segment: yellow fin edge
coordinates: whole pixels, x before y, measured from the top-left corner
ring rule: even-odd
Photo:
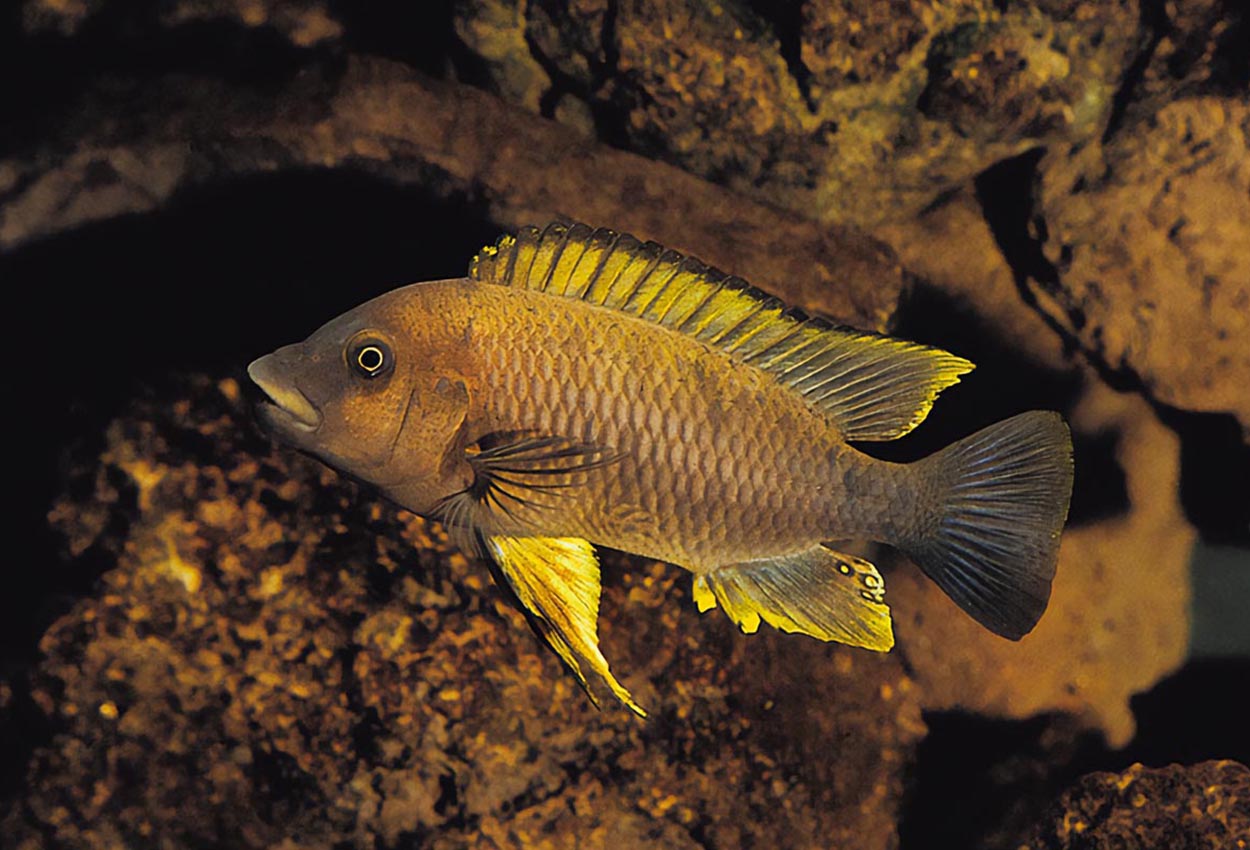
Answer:
[[[744,634],[754,634],[763,621],[783,632],[804,634],[826,642],[837,642],[877,651],[887,651],[895,645],[890,612],[884,601],[884,582],[873,565],[862,559],[820,546],[796,555],[727,566],[695,576],[691,591],[700,613],[719,606]]]
[[[478,252],[470,264],[468,277],[489,284],[518,287],[576,299],[632,315],[709,344],[771,375],[829,418],[847,440],[874,441],[897,439],[914,429],[928,415],[938,394],[974,367],[970,361],[937,348],[810,319],[789,310],[779,300],[697,260],[622,233],[556,221],[542,229],[525,227]]]
[[[609,665],[598,646],[597,623],[600,589],[599,562],[590,543],[580,538],[559,538],[491,536],[486,538],[487,547],[523,606],[535,617],[546,640],[573,672],[592,701],[598,706],[598,700],[588,682],[587,672],[594,674],[606,684],[616,698],[642,718],[648,715],[610,671]]]

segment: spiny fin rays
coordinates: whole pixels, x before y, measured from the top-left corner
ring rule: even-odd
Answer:
[[[485,283],[526,288],[577,299],[635,316],[698,339],[768,373],[805,398],[810,405],[828,416],[846,440],[892,440],[909,432],[926,417],[938,394],[974,367],[971,362],[939,349],[840,326],[802,315],[736,277],[727,276],[695,259],[628,235],[578,224],[552,223],[541,231],[530,226],[483,249],[472,261],[468,277]]]

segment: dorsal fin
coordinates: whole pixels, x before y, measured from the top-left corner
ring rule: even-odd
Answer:
[[[481,282],[532,289],[584,301],[633,315],[699,339],[771,374],[833,420],[847,440],[890,440],[908,433],[926,417],[938,393],[974,367],[971,362],[936,348],[840,326],[802,315],[736,277],[727,276],[691,257],[627,235],[577,224],[552,223],[542,230],[529,226],[485,249],[472,260],[468,276]]]

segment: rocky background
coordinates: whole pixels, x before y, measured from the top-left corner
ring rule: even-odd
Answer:
[[[1250,737],[1238,701],[1250,663],[1250,69],[1245,8],[1239,0],[893,0],[341,2],[25,0],[0,13],[0,274],[8,310],[12,557],[0,576],[0,847],[455,847],[1224,848],[1250,845]],[[697,255],[811,311],[949,348],[979,363],[914,436],[872,451],[908,460],[1021,409],[1058,408],[1074,426],[1078,481],[1051,608],[1034,634],[1015,645],[978,630],[904,561],[881,551],[900,646],[886,657],[769,632],[744,638],[720,615],[698,616],[682,572],[622,555],[606,557],[601,633],[614,669],[653,715],[645,723],[614,707],[596,712],[481,567],[449,548],[443,531],[270,444],[252,425],[243,365],[360,301],[403,282],[461,275],[471,254],[502,231],[562,216],[618,228]]]

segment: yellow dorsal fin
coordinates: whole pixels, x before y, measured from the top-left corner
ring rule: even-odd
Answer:
[[[762,620],[785,632],[806,634],[824,641],[833,641],[884,652],[894,645],[890,612],[884,600],[884,582],[871,562],[819,546],[799,554],[726,566],[694,577],[693,596],[701,613],[719,605],[744,633],[756,633]]]
[[[633,315],[698,339],[768,373],[803,396],[815,408],[826,414],[848,440],[890,440],[908,433],[926,417],[938,393],[974,367],[971,362],[937,348],[839,326],[802,315],[736,277],[728,276],[694,259],[631,236],[580,224],[552,223],[542,230],[529,226],[485,249],[472,260],[468,276],[481,282],[526,288],[583,301]]]
[[[485,538],[486,546],[521,603],[534,616],[531,621],[573,672],[597,706],[598,699],[587,677],[593,676],[604,683],[619,700],[640,716],[645,717],[646,713],[612,674],[598,646],[597,625],[600,591],[600,570],[592,545],[584,539],[572,538],[490,536]]]

